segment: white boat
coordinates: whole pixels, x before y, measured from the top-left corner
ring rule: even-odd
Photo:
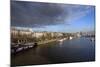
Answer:
[[[58,40],[58,41],[62,42],[64,40],[62,39]]]
[[[72,40],[74,38],[70,36],[69,39]]]
[[[61,42],[67,39],[68,38],[64,38],[59,40],[57,40]]]
[[[66,38],[62,39],[64,40],[68,39]]]

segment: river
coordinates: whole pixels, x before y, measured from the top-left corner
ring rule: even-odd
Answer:
[[[60,41],[53,42],[46,44],[40,45],[36,47],[23,52],[21,52],[13,56],[11,56],[11,64],[12,66],[29,65],[48,64],[61,63],[65,63],[78,62],[93,61],[95,60],[95,42],[90,40],[90,38],[87,38],[84,37],[80,38],[75,38],[71,40],[65,40],[62,42],[58,42]]]

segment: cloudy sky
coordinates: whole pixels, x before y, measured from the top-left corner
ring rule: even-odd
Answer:
[[[17,1],[12,1],[11,4],[11,26],[26,28],[30,28],[34,31],[44,31],[61,32],[71,32],[88,31],[93,31],[95,26],[95,8],[94,6],[86,5],[79,5],[65,4],[49,3],[33,2]]]

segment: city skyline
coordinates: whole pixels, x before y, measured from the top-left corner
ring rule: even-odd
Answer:
[[[83,5],[65,4],[49,3],[33,2],[16,1],[12,1],[11,6],[11,12],[12,10],[11,17],[11,26],[17,27],[30,28],[34,31],[43,31],[60,32],[72,32],[89,31],[94,31],[95,29],[95,7],[93,6],[87,5]]]

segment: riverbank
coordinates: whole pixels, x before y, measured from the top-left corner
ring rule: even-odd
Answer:
[[[69,40],[73,39],[73,37],[68,37],[70,38],[64,38],[54,39],[48,40],[37,42],[38,45],[45,44],[52,42],[57,41]]]
[[[38,41],[38,45],[45,44],[52,42],[59,40],[60,39],[50,39],[52,40],[47,40],[39,42]]]

